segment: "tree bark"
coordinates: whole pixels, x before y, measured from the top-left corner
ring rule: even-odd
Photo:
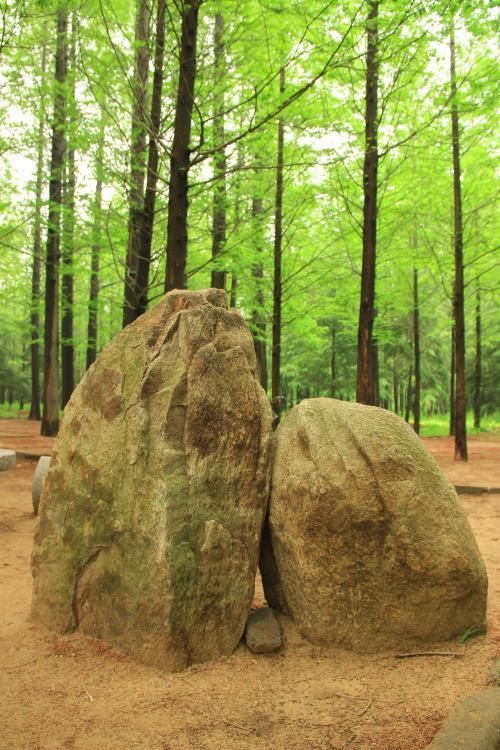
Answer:
[[[105,134],[105,124],[104,109],[101,113],[96,160],[96,181],[93,214],[93,221],[91,267],[89,295],[86,364],[87,370],[95,360],[97,352],[98,322],[99,275],[100,269],[101,237],[102,205],[103,169]]]
[[[464,295],[463,242],[460,155],[459,128],[459,119],[456,101],[455,44],[453,17],[450,32],[450,75],[452,103],[451,110],[453,169],[454,207],[454,251],[455,259],[454,304],[455,341],[456,371],[455,430],[455,460],[468,460],[466,432],[466,406],[465,339]]]
[[[145,154],[146,144],[147,79],[150,56],[149,49],[149,37],[150,15],[148,0],[138,0],[135,30],[135,68],[132,92],[133,99],[132,116],[130,182],[128,243],[125,271],[123,322],[124,326],[131,322],[137,317],[136,312],[140,295],[137,284],[138,266],[141,253],[141,241],[144,207]]]
[[[408,424],[410,420],[411,407],[412,399],[411,397],[413,395],[411,394],[413,374],[412,367],[409,368],[408,377],[406,394],[405,403],[405,420]]]
[[[237,234],[241,221],[241,202],[240,179],[240,171],[243,166],[243,156],[240,142],[237,143],[237,169],[234,190],[235,195],[234,210],[234,223],[233,230],[235,235]],[[238,283],[238,277],[234,267],[231,273],[230,302],[230,307],[232,308],[236,307],[236,295]],[[234,257],[231,262],[234,263]]]
[[[38,116],[37,166],[36,170],[35,205],[33,248],[32,285],[30,327],[31,343],[31,402],[29,420],[40,420],[41,416],[40,391],[40,304],[42,249],[42,196],[45,142],[44,132],[45,126],[45,111],[41,95]],[[43,43],[41,59],[41,91],[47,68],[47,46]]]
[[[257,372],[259,380],[263,388],[267,391],[268,382],[266,340],[266,324],[263,312],[264,308],[264,294],[262,285],[263,277],[263,269],[262,262],[259,256],[262,252],[262,223],[263,205],[261,197],[254,197],[252,204],[252,216],[255,227],[254,235],[256,239],[255,254],[252,270],[252,274],[255,282],[255,301],[256,303],[252,312],[252,329],[257,362]]]
[[[337,375],[336,354],[336,333],[335,324],[336,323],[332,322],[331,333],[331,357],[330,361],[331,379],[331,384],[330,393],[332,398],[334,398],[336,394],[336,379]]]
[[[475,327],[476,336],[475,359],[474,395],[474,427],[480,430],[481,414],[481,372],[482,368],[481,353],[481,303],[479,285],[476,290],[476,304]]]
[[[394,410],[395,414],[399,414],[400,410],[399,401],[399,380],[396,371],[394,367],[393,374],[393,390]]]
[[[414,423],[413,424],[414,431],[420,435],[420,409],[421,387],[420,354],[419,307],[418,271],[415,267],[413,273],[413,333],[414,355],[414,383],[413,406]]]
[[[225,103],[223,88],[225,69],[225,57],[223,37],[224,29],[224,20],[221,14],[217,13],[215,18],[214,37],[214,84],[216,93],[215,97],[214,114],[214,144],[218,149],[214,155],[214,179],[212,246],[212,257],[214,261],[214,265],[211,275],[211,287],[225,289],[226,277],[226,272],[221,269],[218,257],[224,250],[226,239],[226,153],[223,146],[225,139],[224,117]]]
[[[238,282],[236,274],[232,271],[231,277],[230,300],[230,307],[235,309],[236,305],[236,294],[237,286]]]
[[[198,11],[202,0],[182,0],[182,18],[179,63],[179,74],[170,169],[167,230],[167,255],[165,291],[177,288],[186,288],[187,237],[188,191],[188,179],[190,163],[190,143],[192,114],[194,103],[194,90],[196,75],[196,54],[198,23]]]
[[[272,407],[277,417],[275,421],[279,422],[281,411],[281,388],[280,384],[281,366],[281,339],[282,317],[282,250],[283,228],[283,183],[284,161],[284,120],[281,116],[278,121],[277,140],[276,196],[275,201],[274,232],[274,267],[273,290],[272,357]],[[280,96],[285,92],[285,68],[280,69]]]
[[[456,393],[455,388],[456,359],[455,354],[456,350],[455,343],[455,326],[452,324],[451,331],[451,345],[450,368],[450,389],[449,400],[450,422],[450,436],[455,435],[455,405],[456,401],[455,397]]]
[[[367,404],[374,404],[375,398],[372,361],[373,329],[375,314],[376,239],[377,219],[378,132],[378,85],[379,65],[377,56],[378,50],[378,0],[368,0],[369,10],[366,27],[367,42],[366,65],[365,134],[365,155],[363,171],[364,204],[363,213],[363,248],[362,271],[358,330],[357,371],[356,401]]]
[[[74,212],[75,202],[74,198],[75,184],[75,152],[72,144],[69,144],[66,171],[67,176],[64,184],[63,193],[62,269],[61,288],[61,407],[65,407],[74,389],[73,306],[74,300],[73,262],[74,250]]]
[[[67,36],[68,14],[64,4],[57,12],[57,26],[55,68],[54,114],[52,135],[49,192],[49,204],[47,238],[44,346],[45,353],[44,370],[43,411],[41,435],[52,436],[57,434],[59,426],[58,405],[58,306],[59,298],[58,287],[59,273],[60,227],[62,196],[62,181],[66,146],[65,131],[66,99],[65,87],[67,74]]]
[[[372,399],[371,403],[376,406],[380,406],[380,396],[379,373],[379,354],[378,341],[376,337],[372,337],[371,354],[371,364],[372,372],[371,376],[372,384]]]
[[[69,400],[74,389],[74,325],[73,316],[74,294],[74,273],[73,269],[74,255],[75,192],[76,177],[74,140],[76,127],[74,122],[75,94],[76,40],[76,16],[74,11],[72,15],[72,25],[69,55],[69,78],[67,94],[67,102],[69,106],[67,145],[67,159],[65,169],[66,176],[63,191],[62,232],[62,268],[61,291],[61,405],[63,410]]]
[[[153,85],[151,107],[151,131],[149,140],[147,174],[142,226],[141,249],[138,261],[137,280],[137,290],[138,302],[135,312],[135,318],[146,311],[148,302],[149,279],[157,187],[159,163],[159,155],[158,142],[161,124],[161,111],[163,79],[165,32],[166,0],[158,0],[154,65]]]

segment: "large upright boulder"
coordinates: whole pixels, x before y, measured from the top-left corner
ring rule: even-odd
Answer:
[[[255,375],[256,363],[251,335],[239,312],[227,310],[224,290],[193,292],[174,290],[154,308],[118,334],[83,378],[66,408],[42,494],[32,564],[34,580],[32,618],[59,632],[79,631],[106,640],[141,661],[170,671],[233,652],[243,632],[253,594],[261,530],[268,492],[268,450],[271,432],[271,410]]]
[[[264,588],[270,605],[290,615],[304,636],[317,643],[336,644],[362,651],[396,647],[423,640],[445,640],[463,632],[469,627],[484,625],[488,579],[479,551],[455,492],[412,429],[397,416],[383,409],[322,398],[303,401],[282,421],[273,439],[272,490],[261,565]]]

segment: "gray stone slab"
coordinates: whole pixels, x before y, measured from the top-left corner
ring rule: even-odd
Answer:
[[[270,653],[280,648],[282,644],[281,633],[279,624],[272,609],[267,607],[255,611],[251,613],[248,619],[245,632],[245,641],[247,646],[252,652],[260,654],[265,653]]]
[[[500,750],[500,689],[496,687],[489,687],[467,698],[460,703],[445,722],[442,728],[431,744],[427,746],[427,750]]]
[[[0,449],[0,471],[6,471],[12,469],[16,467],[16,456],[15,451],[6,449]]]
[[[34,515],[38,515],[38,509],[44,480],[49,468],[50,462],[50,456],[42,456],[38,461],[33,477],[32,484],[32,500]]]
[[[457,494],[478,495],[483,494],[487,494],[489,491],[487,487],[478,486],[462,485],[455,485],[455,489]]]

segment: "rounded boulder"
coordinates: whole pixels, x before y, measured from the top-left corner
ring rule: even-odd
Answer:
[[[335,644],[361,651],[374,651],[407,645],[413,642],[446,640],[464,632],[470,626],[484,626],[487,594],[486,570],[472,532],[453,486],[448,482],[418,436],[402,419],[384,409],[324,398],[304,400],[282,421],[274,436],[271,501],[263,541],[261,568],[266,597],[271,606],[291,616],[304,636],[316,643]]]

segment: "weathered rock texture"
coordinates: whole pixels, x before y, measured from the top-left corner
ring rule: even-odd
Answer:
[[[6,471],[12,469],[16,467],[16,455],[15,451],[6,449],[0,449],[0,471]]]
[[[487,579],[484,564],[455,492],[412,429],[394,414],[378,408],[323,398],[303,401],[283,420],[274,436],[272,483],[269,517],[264,536],[261,569],[267,600],[271,606],[291,615],[303,635],[317,643],[337,644],[366,652],[418,641],[447,639],[485,621]]]
[[[67,405],[42,495],[32,565],[34,580],[32,616],[52,629],[64,632],[76,630],[107,640],[142,662],[173,671],[232,652],[241,638],[252,599],[261,528],[268,492],[268,449],[271,432],[271,410],[255,375],[255,355],[251,336],[240,314],[226,309],[226,292],[211,290],[200,292],[172,291],[156,307],[121,332],[89,370]]]
[[[500,750],[500,690],[490,687],[470,696],[462,701],[453,711],[431,743],[427,746],[427,750]]]
[[[245,630],[245,642],[250,651],[259,654],[266,653],[270,653],[280,648],[282,644],[281,632],[279,624],[273,611],[270,607],[264,607],[251,612]]]
[[[38,461],[33,477],[32,484],[32,501],[34,516],[38,515],[38,509],[44,481],[50,465],[50,456],[41,456]]]

